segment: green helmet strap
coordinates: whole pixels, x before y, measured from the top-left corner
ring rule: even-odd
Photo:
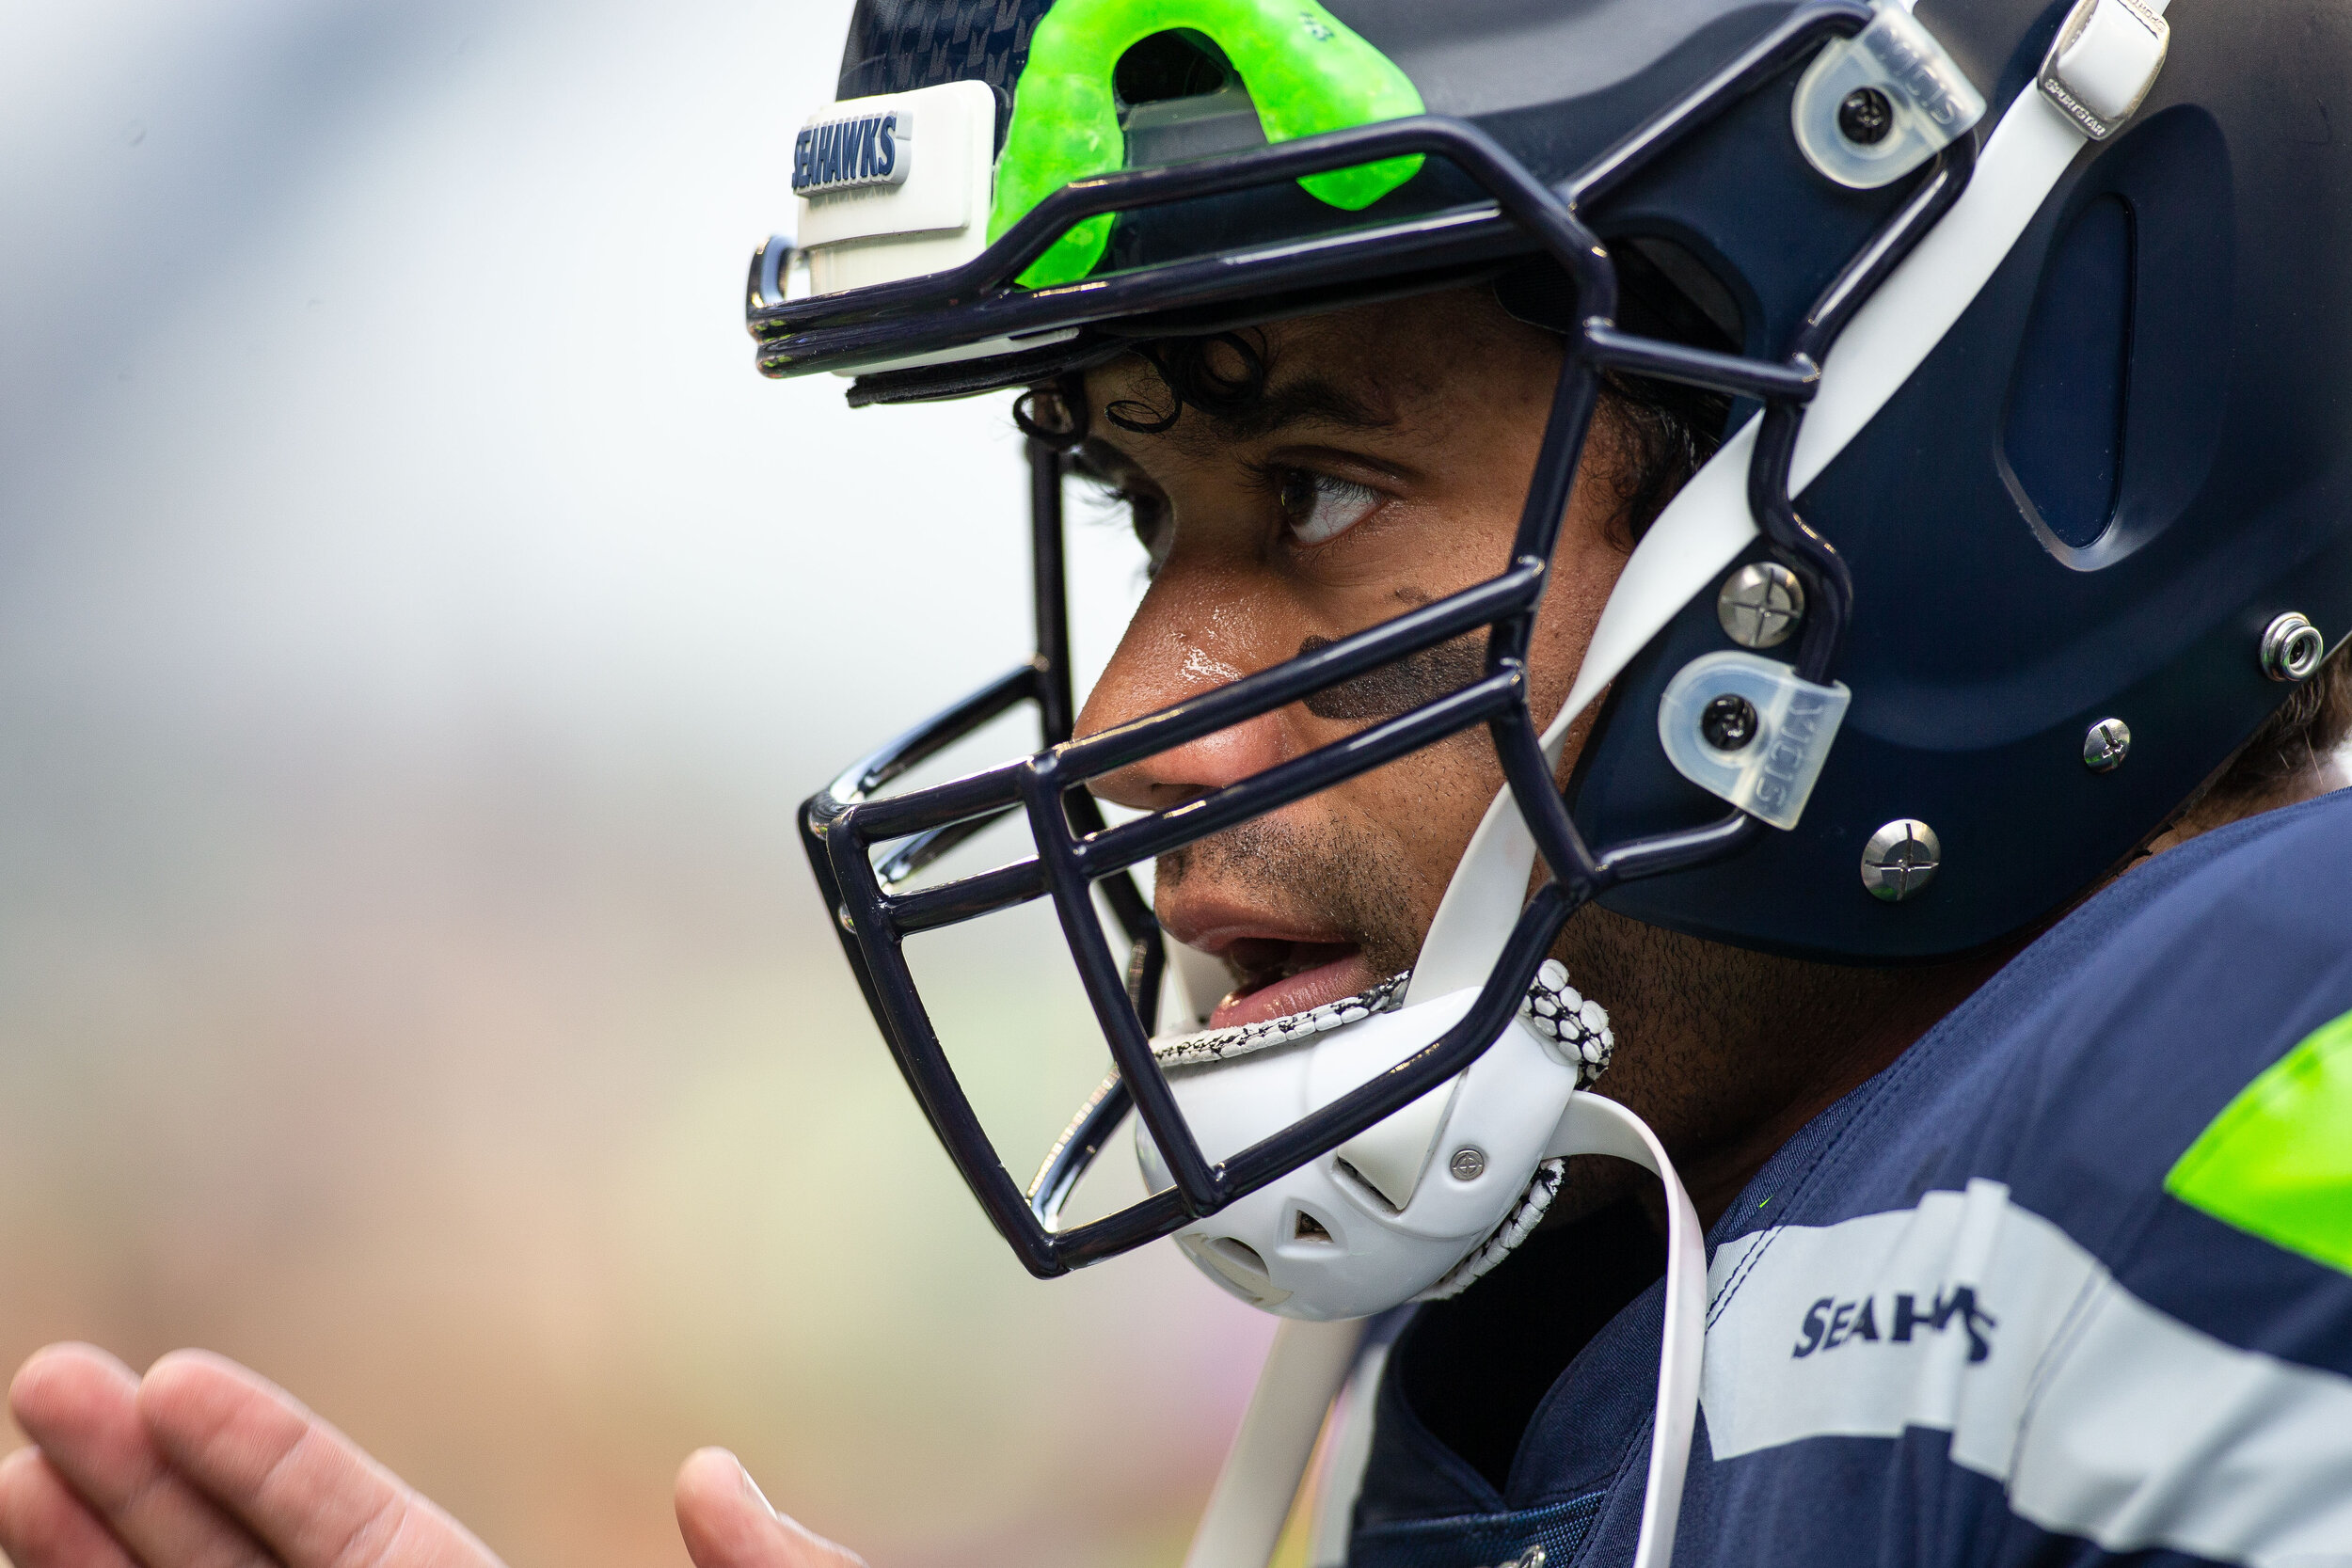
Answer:
[[[993,243],[1048,195],[1077,180],[1123,167],[1126,152],[1111,85],[1114,67],[1134,44],[1166,30],[1192,29],[1214,40],[1242,76],[1269,141],[1275,142],[1422,113],[1424,103],[1410,80],[1387,57],[1312,0],[1057,0],[1035,29],[996,174],[989,236]],[[1305,177],[1297,182],[1314,198],[1347,212],[1362,209],[1414,176],[1423,159],[1411,155]],[[1084,220],[1057,242],[1019,279],[1031,288],[1076,280],[1089,274],[1107,245],[1115,214]]]

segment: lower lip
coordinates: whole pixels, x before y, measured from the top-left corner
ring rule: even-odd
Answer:
[[[1209,1027],[1221,1028],[1265,1022],[1300,1013],[1364,991],[1382,977],[1373,974],[1360,952],[1351,952],[1343,957],[1270,984],[1245,995],[1226,999],[1211,1013]]]

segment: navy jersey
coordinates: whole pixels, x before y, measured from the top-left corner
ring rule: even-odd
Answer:
[[[2138,865],[2036,942],[1887,1069],[1819,1117],[1773,1157],[1712,1230],[1702,1418],[1682,1509],[1677,1563],[1748,1568],[2000,1568],[2106,1562],[2352,1568],[2352,790],[2228,827]],[[1616,1212],[1541,1237],[1487,1283],[1408,1323],[1388,1363],[1348,1557],[1352,1568],[1560,1568],[1629,1560],[1643,1500],[1661,1323],[1660,1255]]]

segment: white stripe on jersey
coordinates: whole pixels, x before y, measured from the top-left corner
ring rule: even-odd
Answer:
[[[1713,1454],[1719,1461],[1820,1435],[1893,1438],[1909,1427],[1949,1432],[1952,1462],[2004,1483],[2011,1510],[2033,1524],[2118,1551],[2164,1547],[2258,1568],[2352,1568],[2352,1379],[2228,1345],[2165,1314],[2122,1289],[2098,1260],[2051,1222],[2012,1203],[2006,1185],[1979,1179],[1963,1193],[1931,1192],[1913,1210],[1867,1215],[1825,1227],[1781,1226],[1722,1245],[1710,1269],[1711,1313],[1701,1397]]]

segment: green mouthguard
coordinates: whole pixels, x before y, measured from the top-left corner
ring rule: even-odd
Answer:
[[[993,243],[1047,196],[1078,180],[1123,167],[1126,154],[1111,85],[1114,66],[1134,44],[1161,32],[1187,28],[1205,35],[1225,52],[1250,94],[1267,138],[1275,142],[1422,113],[1423,102],[1409,79],[1388,58],[1312,0],[1058,0],[1035,28],[997,171],[988,236]],[[1345,211],[1360,210],[1414,176],[1424,160],[1417,153],[1305,177],[1297,182],[1319,200]],[[1030,288],[1073,281],[1089,274],[1107,246],[1115,214],[1086,219],[1057,241],[1018,280]]]

